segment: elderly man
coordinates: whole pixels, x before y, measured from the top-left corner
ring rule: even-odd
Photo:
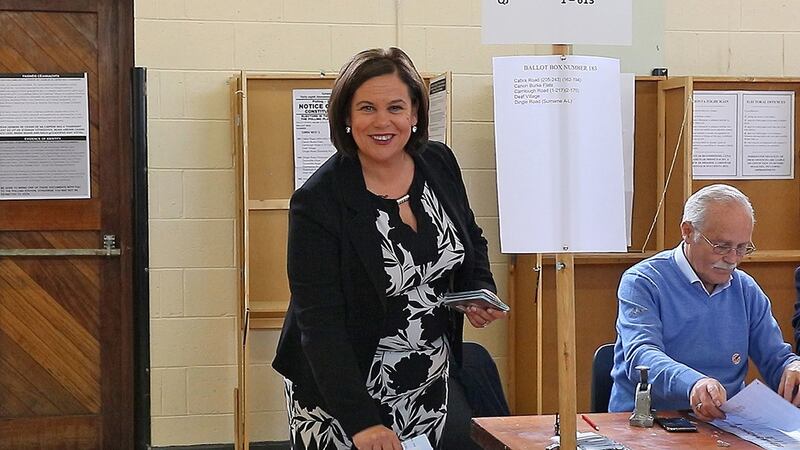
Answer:
[[[635,265],[623,274],[618,291],[619,304],[611,396],[609,411],[631,411],[634,406],[634,393],[639,377],[636,365],[650,366],[652,404],[657,410],[692,409],[698,418],[707,421],[725,417],[719,406],[743,388],[748,366],[748,358],[752,358],[767,384],[792,403],[800,406],[800,357],[793,354],[772,314],[769,300],[753,278],[736,268],[743,258],[755,250],[751,240],[754,223],[753,209],[747,197],[732,186],[719,184],[704,187],[686,201],[681,227],[682,241],[676,248],[662,252]]]

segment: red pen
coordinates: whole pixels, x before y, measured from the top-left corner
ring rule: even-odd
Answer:
[[[599,431],[599,427],[587,416],[585,414],[581,414],[581,418],[596,431]]]

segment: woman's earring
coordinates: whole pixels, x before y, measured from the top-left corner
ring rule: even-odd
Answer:
[[[413,125],[411,131],[413,132],[411,133],[416,133],[417,129],[417,126],[415,125]]]
[[[351,128],[350,126],[346,126],[345,128],[345,132],[348,134],[352,133],[351,132]]]

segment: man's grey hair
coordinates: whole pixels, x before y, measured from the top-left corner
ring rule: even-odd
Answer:
[[[714,184],[705,187],[692,194],[686,202],[684,208],[682,222],[689,222],[693,225],[695,229],[702,229],[708,207],[710,203],[722,203],[735,202],[741,204],[749,214],[754,224],[755,223],[754,210],[750,202],[749,198],[736,188],[725,184]]]

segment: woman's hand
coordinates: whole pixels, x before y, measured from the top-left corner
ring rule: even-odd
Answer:
[[[353,442],[358,450],[403,450],[398,436],[392,430],[382,425],[376,425],[367,428],[353,435]]]
[[[470,323],[477,328],[484,328],[495,320],[505,318],[508,313],[491,308],[481,308],[474,306],[470,306],[465,310],[465,314]]]

